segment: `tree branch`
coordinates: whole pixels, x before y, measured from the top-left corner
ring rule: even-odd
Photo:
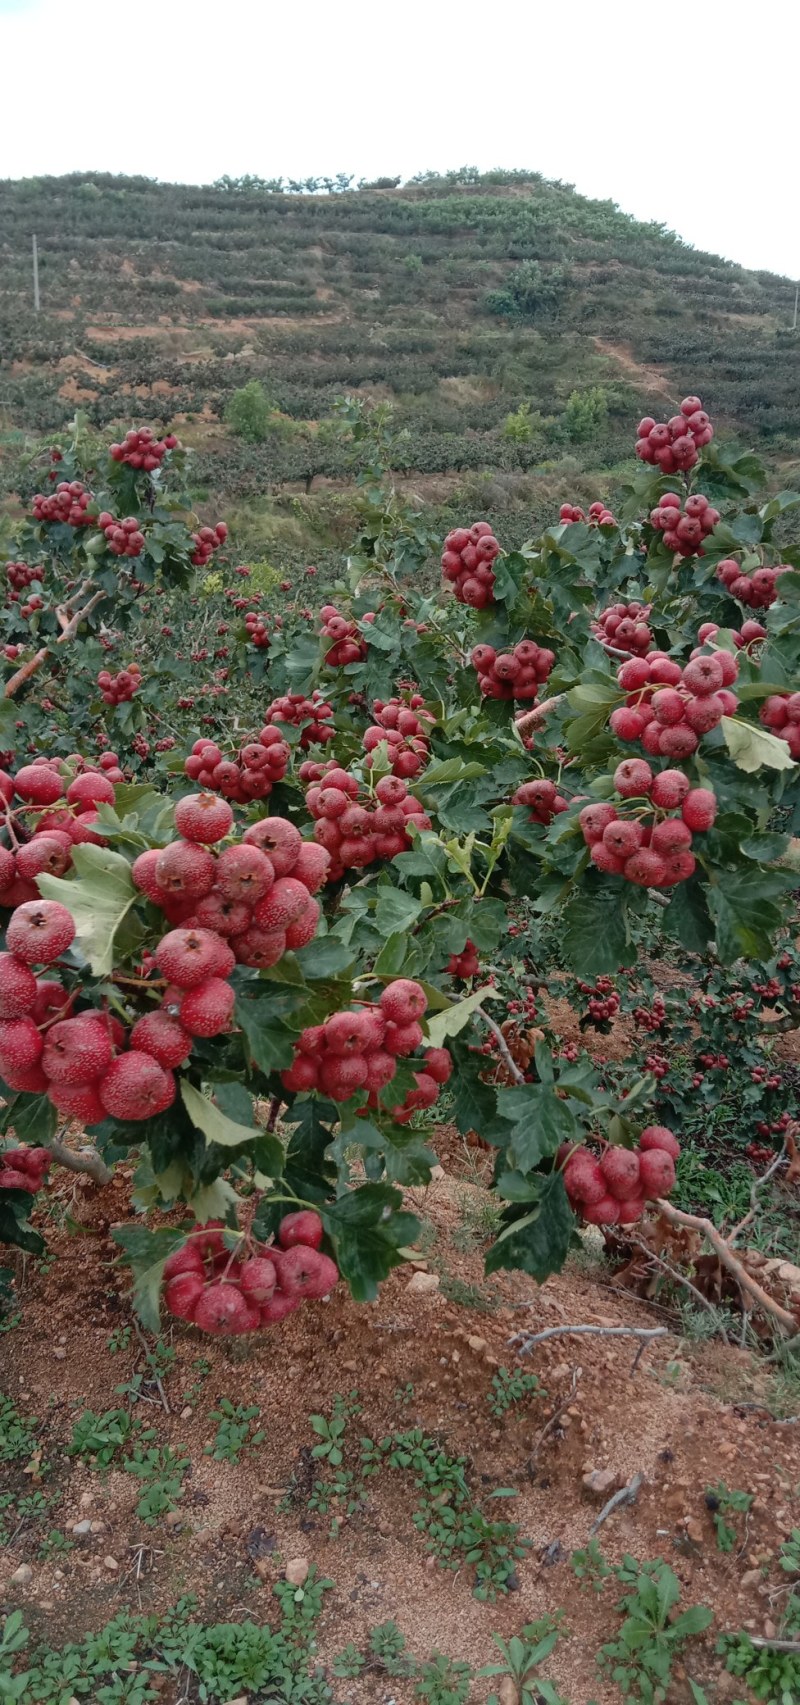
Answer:
[[[561,693],[543,701],[532,709],[524,713],[515,719],[515,726],[520,733],[524,733],[535,727],[545,718],[547,714],[564,700],[567,694]]]
[[[101,1186],[108,1184],[113,1176],[111,1172],[95,1149],[89,1149],[82,1153],[77,1153],[55,1138],[45,1144],[55,1159],[68,1170],[89,1176],[96,1183]]]
[[[518,1085],[524,1085],[527,1080],[511,1054],[505,1037],[499,1025],[481,1008],[480,1015],[495,1037],[502,1057],[505,1063]]]
[[[511,1345],[515,1345],[520,1355],[528,1354],[535,1345],[560,1336],[571,1336],[594,1335],[605,1337],[633,1336],[640,1340],[640,1347],[631,1370],[633,1375],[644,1350],[652,1341],[668,1335],[668,1329],[664,1327],[649,1328],[630,1326],[612,1327],[588,1324],[573,1325],[554,1325],[534,1334],[521,1331],[514,1334],[506,1341]]]
[[[62,605],[55,608],[55,614],[62,631],[57,637],[54,643],[58,645],[71,642],[75,638],[80,624],[107,595],[104,590],[99,589],[82,608],[73,611],[71,605]],[[27,660],[5,685],[3,697],[12,699],[19,690],[39,669],[50,653],[51,647],[48,645],[43,647],[31,658]],[[91,582],[86,582],[75,596],[80,596],[89,589]]]
[[[798,1319],[775,1301],[749,1273],[710,1220],[683,1212],[664,1199],[657,1199],[656,1206],[660,1214],[671,1224],[695,1231],[707,1239],[722,1263],[733,1276],[741,1289],[747,1291],[764,1311],[781,1324],[784,1329],[793,1335],[797,1335]]]

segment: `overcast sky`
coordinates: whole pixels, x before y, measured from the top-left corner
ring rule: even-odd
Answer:
[[[800,8],[795,0],[703,0],[690,7],[651,0],[554,0],[403,0],[390,6],[368,0],[306,0],[298,6],[248,0],[167,0],[122,6],[98,0],[0,0],[0,176],[17,177],[92,169],[203,183],[223,174],[395,176],[462,165],[528,167],[568,181],[590,196],[610,198],[638,217],[663,221],[696,246],[795,278],[800,274],[800,228],[796,123]]]

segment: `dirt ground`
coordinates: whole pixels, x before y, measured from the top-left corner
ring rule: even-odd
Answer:
[[[486,1402],[494,1371],[517,1364],[511,1333],[574,1324],[654,1326],[665,1314],[613,1287],[613,1273],[590,1248],[540,1288],[520,1273],[483,1279],[480,1237],[487,1200],[479,1172],[489,1161],[454,1138],[443,1146],[444,1175],[409,1195],[424,1227],[420,1262],[391,1275],[375,1304],[358,1306],[343,1292],[308,1307],[254,1340],[220,1344],[176,1322],[166,1331],[176,1356],[163,1378],[168,1414],[152,1384],[136,1408],[159,1438],[192,1458],[178,1509],[150,1528],[134,1513],[139,1485],[125,1472],[101,1473],[64,1453],[76,1417],[86,1406],[98,1413],[125,1402],[114,1390],[144,1365],[141,1341],[111,1355],[108,1338],[132,1318],[110,1228],[128,1216],[129,1180],[120,1172],[104,1191],[60,1173],[48,1265],[25,1262],[19,1281],[22,1322],[0,1339],[1,1385],[24,1415],[37,1415],[52,1486],[64,1494],[52,1518],[66,1535],[87,1518],[93,1526],[65,1557],[37,1561],[38,1535],[20,1534],[2,1561],[2,1607],[21,1607],[33,1636],[57,1644],[101,1627],[121,1608],[159,1611],[193,1591],[205,1620],[275,1620],[272,1586],[289,1560],[303,1557],[334,1581],[319,1628],[322,1662],[387,1618],[396,1620],[417,1659],[437,1649],[478,1666],[492,1660],[492,1632],[509,1637],[534,1618],[563,1609],[570,1636],[560,1640],[545,1670],[572,1705],[610,1705],[621,1696],[596,1674],[595,1653],[618,1629],[615,1582],[597,1596],[578,1584],[569,1555],[589,1542],[591,1525],[610,1492],[592,1495],[583,1480],[593,1470],[611,1470],[611,1489],[643,1475],[636,1504],[615,1508],[598,1535],[607,1560],[666,1558],[682,1582],[682,1604],[712,1605],[715,1625],[692,1646],[691,1674],[718,1701],[744,1697],[743,1683],[723,1673],[713,1648],[720,1630],[773,1631],[776,1550],[799,1520],[800,1438],[796,1424],[776,1422],[763,1407],[764,1375],[749,1355],[723,1345],[692,1345],[671,1334],[647,1346],[634,1375],[635,1338],[555,1337],[518,1365],[536,1372],[547,1392],[493,1419]],[[468,1578],[440,1569],[412,1524],[416,1496],[409,1480],[389,1471],[368,1482],[370,1503],[330,1537],[330,1516],[309,1510],[303,1495],[284,1493],[311,1480],[309,1417],[357,1387],[363,1411],[352,1424],[356,1438],[420,1426],[470,1461],[470,1482],[479,1500],[501,1486],[518,1492],[489,1510],[516,1523],[532,1543],[506,1595],[489,1604],[475,1601]],[[266,1439],[235,1466],[203,1452],[215,1432],[208,1415],[222,1397],[259,1406]],[[703,1494],[720,1480],[755,1497],[732,1552],[720,1553]],[[336,1684],[353,1705],[410,1705],[413,1683],[372,1677]],[[690,1700],[680,1665],[670,1700]],[[33,1567],[28,1586],[10,1584],[21,1562]],[[475,1682],[470,1699],[485,1701],[490,1683]],[[16,1467],[3,1469],[7,1488],[15,1490]]]

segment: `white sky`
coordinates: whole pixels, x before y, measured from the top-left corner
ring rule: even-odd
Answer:
[[[800,8],[796,0],[700,0],[672,7],[658,0],[405,0],[303,0],[296,10],[284,0],[173,0],[129,6],[102,0],[0,0],[0,176],[13,178],[96,168],[201,184],[224,174],[390,176],[463,165],[525,167],[574,183],[584,194],[612,199],[638,217],[662,220],[697,246],[754,267],[800,276],[800,231],[796,126]]]

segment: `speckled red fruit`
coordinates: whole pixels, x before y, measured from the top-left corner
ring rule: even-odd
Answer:
[[[47,1031],[42,1058],[42,1065],[48,1077],[55,1083],[69,1085],[85,1085],[100,1077],[110,1065],[113,1057],[113,1044],[109,1027],[93,1014],[81,1014],[56,1023]]]
[[[28,881],[34,881],[41,874],[60,876],[68,869],[72,861],[71,843],[67,837],[62,838],[55,833],[36,834],[31,841],[19,848],[16,857],[16,870],[18,878]]]
[[[616,1198],[609,1194],[596,1203],[583,1205],[582,1216],[587,1223],[598,1225],[613,1225],[619,1222],[620,1203]]]
[[[294,878],[301,881],[313,895],[325,884],[331,864],[331,854],[321,845],[314,841],[303,842],[292,870]]]
[[[653,1125],[645,1128],[642,1132],[639,1139],[639,1149],[643,1152],[662,1149],[676,1161],[679,1157],[681,1152],[679,1143],[671,1130],[666,1127]]]
[[[187,841],[209,845],[223,839],[229,832],[233,823],[233,811],[228,801],[210,792],[204,792],[187,796],[178,802],[175,809],[175,824],[180,835]]]
[[[205,1288],[195,1307],[193,1318],[198,1328],[213,1335],[226,1336],[241,1335],[256,1329],[260,1322],[260,1309],[249,1302],[238,1287],[228,1282],[215,1282]]]
[[[267,854],[277,877],[285,876],[291,871],[299,854],[302,843],[300,832],[287,818],[267,817],[248,827],[243,836],[243,843],[255,845]]]
[[[643,1151],[640,1156],[640,1178],[642,1190],[645,1196],[654,1198],[668,1195],[675,1185],[675,1164],[671,1154],[659,1147]]]
[[[690,790],[689,778],[681,771],[673,769],[667,769],[655,776],[650,791],[651,802],[660,808],[674,809],[681,805]]]
[[[317,1299],[328,1294],[338,1282],[339,1274],[334,1261],[320,1251],[300,1244],[284,1252],[277,1252],[278,1283],[282,1292],[297,1299],[304,1298]]]
[[[228,847],[220,854],[216,862],[216,886],[227,900],[242,901],[252,908],[274,886],[275,872],[268,855],[255,845],[244,843]]]
[[[180,1006],[180,1022],[191,1036],[211,1038],[229,1028],[235,1004],[235,992],[231,985],[222,978],[211,977],[185,993]]]
[[[114,787],[104,774],[97,772],[88,772],[76,777],[68,786],[66,796],[68,803],[78,805],[105,803],[113,804],[115,797]]]
[[[382,991],[379,1002],[381,1008],[387,1019],[398,1025],[407,1025],[417,1020],[425,1013],[427,1006],[427,998],[420,984],[410,979],[396,979]]]
[[[14,1189],[23,1190],[30,1194],[34,1194],[38,1188],[38,1184],[29,1173],[25,1173],[9,1168],[2,1167],[0,1171],[0,1189]]]
[[[21,767],[14,778],[14,787],[19,797],[26,802],[42,806],[51,805],[64,796],[64,785],[61,777],[57,772],[44,765],[31,764]]]
[[[286,946],[288,950],[296,951],[307,945],[314,939],[321,914],[321,908],[318,902],[309,895],[306,907],[294,921],[287,925],[286,932]]]
[[[210,892],[216,881],[216,862],[212,854],[206,848],[191,842],[180,840],[170,844],[160,852],[155,867],[155,879],[161,889],[171,897],[198,899]]]
[[[641,1194],[619,1201],[619,1207],[618,1224],[633,1224],[641,1218],[645,1209],[645,1200]]]
[[[288,1296],[280,1290],[276,1290],[268,1301],[260,1306],[260,1324],[266,1327],[279,1322],[297,1309],[302,1299],[298,1296]]]
[[[569,1197],[583,1204],[598,1203],[608,1194],[608,1184],[595,1157],[585,1150],[578,1149],[571,1155],[564,1168],[564,1182]]]
[[[36,979],[28,965],[11,953],[0,953],[0,1018],[7,1019],[16,1018],[32,1013],[35,1004],[37,991]]]
[[[19,1018],[0,1021],[0,1070],[25,1071],[35,1066],[41,1058],[43,1047],[43,1039],[37,1027],[30,1016],[23,1016]]]
[[[431,1048],[425,1052],[425,1070],[438,1084],[442,1085],[449,1081],[453,1068],[453,1060],[447,1048]]]
[[[189,1273],[202,1275],[204,1271],[202,1256],[195,1242],[187,1242],[184,1246],[173,1252],[166,1260],[163,1271],[163,1277],[165,1282],[180,1275]]]
[[[117,1056],[99,1083],[99,1095],[106,1112],[122,1120],[138,1121],[146,1119],[166,1110],[175,1099],[175,1080],[171,1073],[165,1070],[149,1055],[137,1049]]]
[[[195,929],[179,928],[168,933],[159,943],[155,956],[157,967],[170,981],[185,989],[193,988],[211,976],[228,976],[236,961],[226,941],[214,932],[200,928]]]
[[[628,1200],[638,1193],[639,1175],[639,1156],[632,1151],[615,1146],[607,1149],[600,1162],[600,1168],[607,1185],[609,1193],[619,1201]]]
[[[205,1289],[204,1279],[201,1273],[193,1271],[184,1271],[170,1280],[166,1285],[164,1293],[164,1300],[166,1308],[173,1316],[190,1321],[194,1319],[196,1307]]]
[[[274,1264],[268,1257],[254,1256],[243,1263],[239,1277],[239,1282],[243,1295],[251,1302],[261,1307],[270,1299],[276,1288],[277,1276]]]
[[[316,1250],[320,1248],[324,1234],[322,1220],[317,1213],[308,1208],[287,1214],[282,1220],[278,1230],[278,1240],[284,1250],[300,1245]]]
[[[97,1086],[91,1083],[75,1084],[53,1083],[48,1088],[48,1098],[58,1110],[79,1120],[86,1126],[102,1122],[106,1117],[106,1112],[99,1098]]]
[[[650,765],[641,759],[629,759],[621,762],[614,772],[614,785],[618,793],[627,798],[646,795],[654,778]]]
[[[716,816],[717,804],[716,796],[710,789],[696,788],[689,791],[684,799],[681,810],[683,819],[690,829],[697,832],[706,831],[712,826]]]
[[[161,1067],[173,1069],[183,1063],[191,1053],[192,1039],[179,1020],[162,1009],[147,1013],[137,1020],[130,1033],[130,1044],[132,1048],[150,1055]]]
[[[268,931],[285,930],[305,911],[309,901],[308,891],[304,884],[291,876],[278,877],[271,889],[254,907],[254,921],[257,927]]]
[[[75,923],[68,909],[56,901],[39,899],[17,907],[9,923],[6,935],[6,948],[30,965],[54,963],[73,941],[75,936]]]

